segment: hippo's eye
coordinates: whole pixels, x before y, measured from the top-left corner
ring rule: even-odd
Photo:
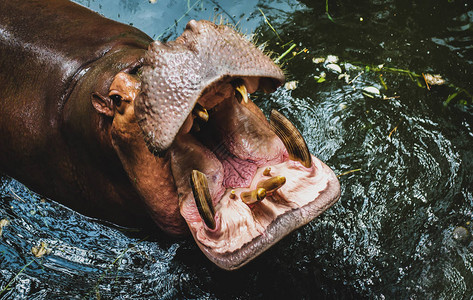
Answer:
[[[109,96],[111,100],[112,100],[116,107],[120,107],[122,102],[122,98],[121,96],[117,94],[114,94]]]

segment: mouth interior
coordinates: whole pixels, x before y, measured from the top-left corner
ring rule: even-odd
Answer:
[[[189,134],[193,137],[212,153],[216,164],[222,164],[217,169],[223,168],[223,175],[222,186],[226,189],[249,188],[258,168],[268,165],[282,162],[287,155],[283,146],[271,130],[264,116],[253,103],[245,103],[240,99],[239,94],[230,92],[229,97],[223,97],[222,101],[209,109],[209,121],[203,124],[194,118],[194,125],[197,121],[197,126],[193,126]],[[231,90],[232,85],[227,83],[225,89]],[[210,170],[210,174],[215,173]]]
[[[207,175],[213,200],[222,196],[226,189],[249,188],[258,168],[270,164],[276,164],[282,162],[287,155],[284,147],[277,137],[271,130],[262,112],[251,102],[245,103],[239,94],[235,92],[234,82],[242,80],[228,78],[213,85],[205,90],[196,105],[206,109],[209,116],[208,121],[204,121],[192,113],[187,118],[180,130],[170,150],[173,174],[177,184],[180,201],[192,192],[188,178],[193,170],[198,170]],[[255,92],[258,82],[258,78],[244,80],[246,86],[250,92]]]
[[[314,211],[305,212],[304,208],[309,206],[328,186],[328,179],[334,173],[317,159],[313,159],[312,167],[306,168],[300,163],[288,159],[288,153],[283,143],[273,131],[261,110],[249,100],[247,104],[235,89],[235,80],[243,81],[249,92],[254,92],[258,86],[258,79],[227,78],[206,89],[196,104],[206,109],[208,113],[208,121],[204,121],[193,113],[189,114],[168,152],[171,162],[171,169],[176,184],[181,211],[198,245],[209,258],[222,268],[233,269],[241,266],[276,242],[289,232],[307,223],[338,199],[337,195],[330,195],[329,204],[324,203]],[[197,170],[206,175],[210,194],[215,211],[215,228],[209,228],[199,213],[193,193],[190,178],[193,170]],[[269,191],[263,201],[250,204],[242,202],[243,194],[256,190],[259,183],[274,176],[284,176],[286,180],[285,184],[277,190]],[[288,215],[291,219],[286,221]]]

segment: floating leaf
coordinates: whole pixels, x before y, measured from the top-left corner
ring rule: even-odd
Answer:
[[[338,63],[339,59],[337,56],[333,55],[328,55],[326,59],[326,61],[328,64],[333,63],[335,64]]]
[[[388,90],[388,88],[382,76],[382,74],[380,74],[379,77],[379,79],[381,83],[382,84],[384,89],[387,90]]]
[[[346,74],[348,73],[342,73],[344,74],[340,74],[338,77],[338,79],[345,79],[345,82],[348,84],[350,80],[350,75]]]
[[[364,86],[363,91],[371,95],[379,96],[380,94],[380,92],[378,88],[371,86],[367,86],[369,87],[365,87]]]
[[[397,130],[399,126],[399,124],[397,124],[390,132],[388,136],[388,138],[391,138],[392,134],[397,131]]]
[[[339,178],[342,176],[344,176],[352,173],[361,171],[361,167],[360,169],[355,169],[344,172],[336,176]]]
[[[289,53],[296,47],[296,44],[293,43],[288,50],[287,50],[282,54],[274,61],[277,63],[279,63],[282,58],[283,58]]]
[[[397,99],[401,97],[399,96],[391,96],[389,97],[385,95],[383,95],[383,100],[388,100]]]
[[[446,81],[440,76],[442,75],[437,74],[433,75],[428,73],[425,73],[424,76],[426,82],[430,85],[442,85],[446,83]]]
[[[3,227],[8,226],[10,222],[9,221],[8,219],[4,219],[0,220],[0,236],[2,235],[3,231]]]
[[[417,83],[418,87],[423,88],[424,87],[419,79],[416,77],[415,80]]]
[[[34,256],[38,258],[40,258],[46,254],[50,254],[52,250],[47,248],[48,244],[43,241],[42,241],[39,246],[35,247],[32,247],[31,251]]]
[[[313,63],[318,64],[323,63],[325,62],[325,58],[321,57],[317,58],[313,58],[312,61]]]
[[[286,82],[284,86],[287,90],[293,90],[297,88],[298,82],[299,81],[288,81],[290,82]]]
[[[341,72],[342,74],[342,69],[336,64],[332,63],[327,65],[326,64],[326,68],[329,70],[331,70],[335,72],[340,74]]]
[[[322,72],[318,75],[320,76],[314,76],[314,79],[318,82],[316,83],[321,83],[325,81],[326,81],[326,73],[324,72]]]

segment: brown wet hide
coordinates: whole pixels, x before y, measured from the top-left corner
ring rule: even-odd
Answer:
[[[109,122],[97,114],[90,102],[92,93],[97,91],[106,94],[114,75],[120,71],[135,67],[144,54],[148,45],[152,41],[147,35],[135,28],[109,20],[77,4],[65,0],[33,1],[10,0],[0,2],[0,133],[2,139],[0,150],[0,172],[16,179],[43,196],[59,202],[74,210],[92,217],[104,219],[123,225],[137,225],[138,216],[145,214],[136,192],[132,187],[110,142]],[[150,224],[149,219],[141,223]]]
[[[137,191],[148,209],[148,212],[162,230],[171,234],[178,235],[185,234],[188,230],[179,212],[178,200],[176,196],[174,181],[171,174],[170,163],[166,160],[161,158],[157,158],[149,152],[147,147],[143,138],[142,132],[137,123],[134,111],[133,101],[139,91],[140,83],[136,77],[122,73],[117,75],[110,88],[109,96],[119,95],[121,99],[119,105],[115,104],[115,109],[111,132],[112,143],[133,186]]]
[[[0,2],[0,134],[3,138],[0,150],[0,171],[16,178],[44,196],[65,204],[82,213],[128,226],[148,225],[151,220],[166,233],[179,235],[190,232],[200,248],[209,259],[224,269],[236,269],[251,260],[290,232],[315,218],[338,199],[340,190],[336,178],[330,169],[314,158],[310,169],[295,161],[288,160],[288,154],[282,143],[272,131],[261,111],[252,102],[246,103],[246,95],[257,90],[273,91],[284,83],[284,74],[276,64],[249,40],[230,27],[203,21],[190,21],[181,36],[174,41],[161,43],[132,27],[109,20],[80,6],[64,0],[34,1],[9,0]],[[243,195],[256,189],[259,182],[269,178],[262,172],[270,166],[272,176],[285,176],[287,180],[284,186],[250,205],[242,200]],[[207,193],[197,193],[199,203],[210,203],[208,193],[214,206],[215,227],[208,228],[198,210],[190,183],[192,170],[202,171],[200,190]],[[196,125],[193,112],[196,103],[208,111],[208,120]]]

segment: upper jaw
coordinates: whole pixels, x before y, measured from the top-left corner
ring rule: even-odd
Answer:
[[[142,72],[142,91],[135,101],[135,113],[147,141],[148,146],[153,153],[162,154],[170,147],[178,132],[200,97],[204,95],[207,87],[214,86],[217,82],[226,80],[230,78],[240,78],[244,82],[248,92],[252,93],[257,89],[268,91],[273,91],[284,82],[284,75],[280,68],[266,55],[238,33],[227,26],[219,26],[207,21],[190,21],[182,35],[175,41],[164,44],[156,41],[151,44],[145,56]]]

